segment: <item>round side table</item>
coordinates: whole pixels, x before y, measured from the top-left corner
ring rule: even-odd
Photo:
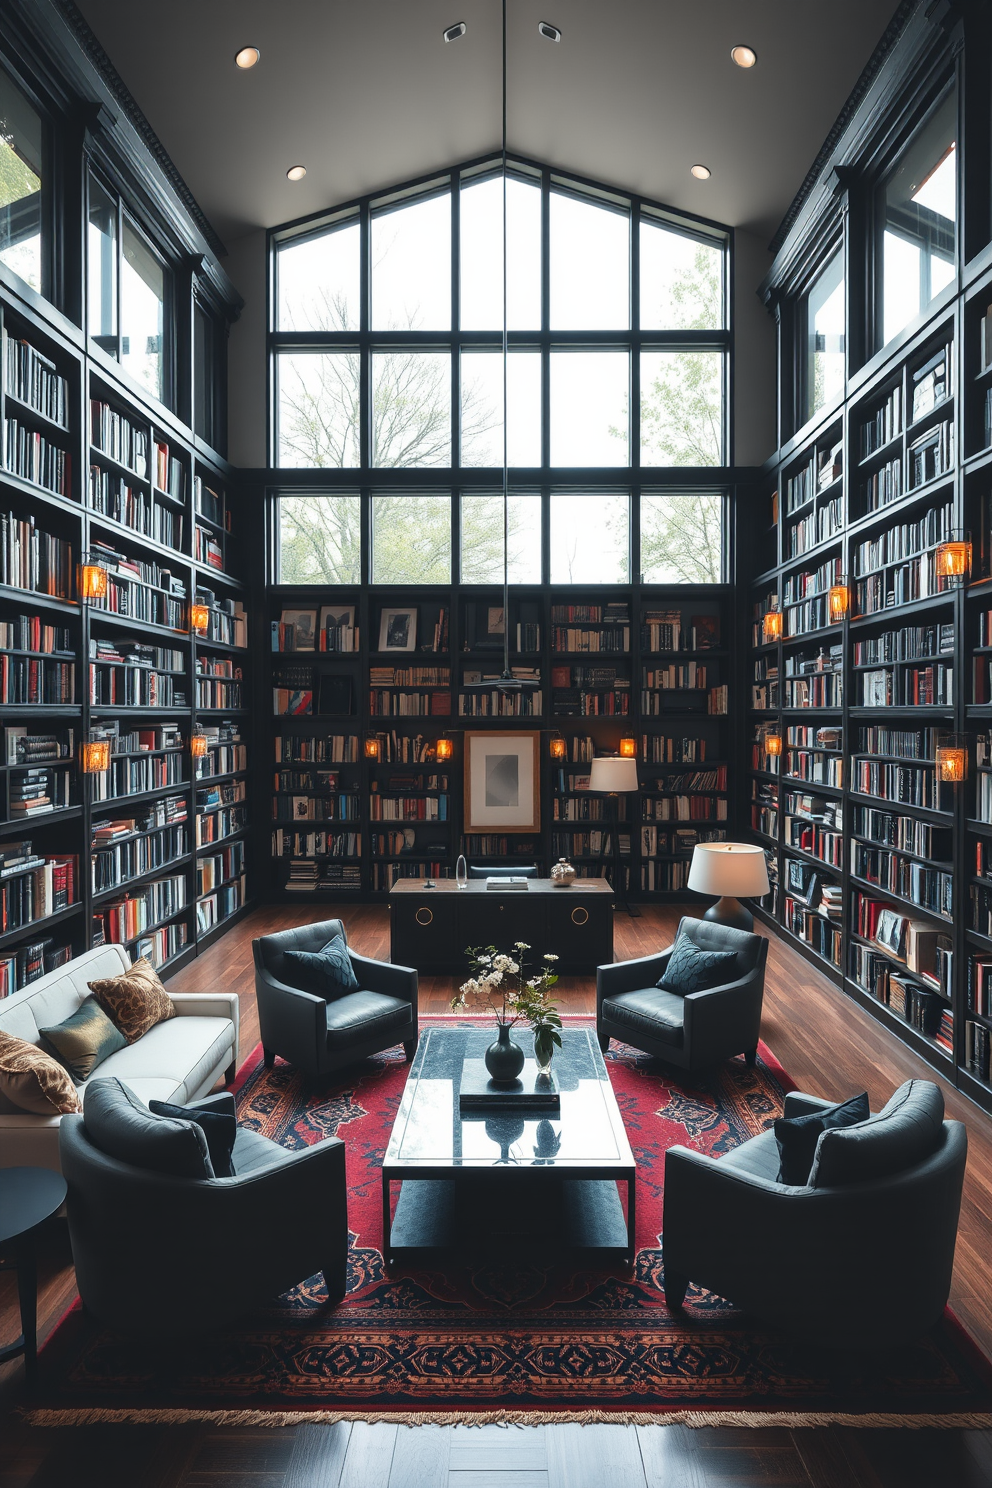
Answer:
[[[21,1336],[16,1342],[0,1349],[0,1363],[24,1354],[26,1379],[31,1382],[35,1372],[37,1353],[37,1280],[35,1243],[38,1227],[58,1211],[66,1199],[67,1187],[61,1174],[40,1167],[11,1167],[0,1169],[0,1251],[11,1250],[18,1277]]]

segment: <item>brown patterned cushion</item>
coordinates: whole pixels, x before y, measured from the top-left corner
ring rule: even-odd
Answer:
[[[0,1093],[21,1111],[47,1116],[80,1111],[82,1107],[77,1091],[67,1071],[57,1061],[33,1044],[0,1031]]]
[[[175,1009],[155,970],[145,958],[141,958],[120,976],[93,981],[88,984],[101,1006],[126,1039],[128,1044],[134,1043],[158,1023],[175,1017]]]

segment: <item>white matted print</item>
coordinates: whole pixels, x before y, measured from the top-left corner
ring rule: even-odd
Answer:
[[[394,608],[382,607],[380,618],[379,651],[392,651],[411,652],[415,650],[418,612],[416,608]]]
[[[539,776],[539,732],[513,733],[489,732],[466,732],[465,736],[465,831],[538,832],[540,827]]]

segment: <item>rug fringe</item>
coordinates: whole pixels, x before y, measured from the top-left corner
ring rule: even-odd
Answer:
[[[612,1412],[599,1410],[550,1412],[520,1410],[391,1412],[385,1411],[300,1411],[145,1409],[118,1408],[36,1409],[21,1407],[18,1414],[29,1426],[50,1427],[108,1424],[204,1424],[232,1427],[282,1427],[310,1424],[332,1425],[347,1422],[417,1426],[478,1426],[489,1425],[528,1427],[551,1424],[654,1426],[680,1425],[693,1428],[780,1428],[797,1429],[833,1426],[858,1428],[951,1429],[992,1429],[992,1413],[922,1414],[813,1412],[694,1411]]]

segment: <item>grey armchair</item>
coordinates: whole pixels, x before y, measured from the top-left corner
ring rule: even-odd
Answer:
[[[122,1108],[129,1151],[140,1150],[141,1124],[161,1123],[116,1080],[90,1081],[82,1114],[63,1116],[59,1131],[62,1170],[68,1186],[67,1215],[77,1282],[83,1305],[107,1327],[119,1333],[175,1340],[218,1329],[322,1270],[331,1304],[341,1300],[346,1286],[348,1235],[344,1144],[334,1137],[294,1153],[249,1130],[238,1128],[233,1156],[236,1177],[215,1178],[179,1176],[130,1162],[106,1151],[106,1122]],[[197,1107],[235,1113],[234,1096],[224,1092],[196,1103]],[[172,1129],[193,1123],[168,1122]]]
[[[348,954],[359,984],[358,990],[330,1001],[294,985],[294,973],[285,960],[286,951],[319,951],[336,933],[347,939],[344,926],[340,919],[306,925],[253,940],[256,994],[265,1066],[271,1067],[277,1053],[316,1080],[401,1042],[409,1060],[416,1051],[418,1036],[418,975],[415,969],[368,959],[349,949]]]
[[[681,996],[655,986],[669,962],[673,947],[651,956],[597,968],[597,1030],[601,1047],[605,1053],[612,1037],[690,1072],[744,1053],[748,1063],[754,1063],[759,1035],[768,940],[763,937],[700,919],[685,917],[680,921],[676,938],[684,933],[703,949],[736,952],[732,978],[722,985]]]
[[[943,1120],[943,1097],[932,1082],[909,1081],[897,1091],[882,1112],[857,1126],[821,1133],[807,1187],[778,1183],[779,1154],[773,1130],[756,1137],[718,1159],[676,1145],[666,1152],[663,1236],[665,1294],[670,1308],[680,1308],[690,1279],[771,1325],[827,1345],[893,1346],[917,1337],[938,1321],[948,1298],[967,1149],[967,1133],[961,1123]],[[802,1116],[832,1103],[793,1092],[785,1098],[785,1116]]]

